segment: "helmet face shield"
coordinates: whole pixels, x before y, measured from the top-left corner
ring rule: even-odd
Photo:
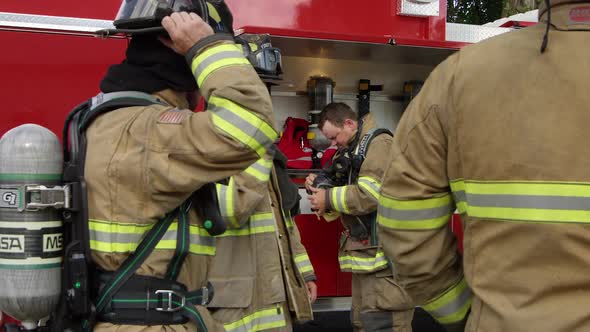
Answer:
[[[193,12],[200,16],[206,9],[206,5],[204,1],[182,0],[123,0],[113,24],[119,29],[137,29],[161,26],[161,21],[164,17],[173,13],[182,11],[189,12]]]

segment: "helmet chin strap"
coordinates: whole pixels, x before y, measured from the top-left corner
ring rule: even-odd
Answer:
[[[547,47],[548,43],[548,38],[551,22],[551,7],[550,0],[545,0],[545,3],[547,7],[547,21],[545,33],[543,39],[543,40],[540,51],[542,53],[544,53]]]

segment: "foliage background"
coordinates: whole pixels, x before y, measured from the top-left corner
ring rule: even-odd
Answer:
[[[478,24],[478,25],[490,22],[500,18],[528,11],[533,9],[537,9],[539,4],[543,0],[447,0],[447,21],[455,23]]]

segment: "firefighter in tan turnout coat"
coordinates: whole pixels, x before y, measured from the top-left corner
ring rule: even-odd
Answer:
[[[319,125],[323,134],[336,145],[348,148],[348,154],[351,165],[346,172],[346,184],[327,189],[314,188],[315,174],[310,174],[306,179],[306,188],[314,193],[309,197],[312,208],[316,209],[321,216],[326,210],[339,213],[346,231],[342,235],[339,259],[341,271],[352,272],[352,297],[351,320],[356,331],[385,331],[410,332],[413,313],[413,304],[403,289],[394,282],[392,275],[392,264],[386,259],[376,236],[376,224],[375,215],[378,195],[381,185],[381,180],[386,164],[384,159],[389,152],[392,142],[392,135],[385,133],[377,134],[375,120],[370,112],[359,121],[356,113],[344,103],[333,103],[326,106],[320,115]],[[362,142],[369,137],[370,133],[376,134],[363,148],[367,149],[362,164],[356,165],[352,160],[360,156]],[[334,159],[334,163],[338,162],[338,155],[344,153],[341,148]]]
[[[207,183],[227,178],[244,170],[270,152],[278,133],[274,130],[270,98],[265,86],[230,34],[213,34],[211,27],[195,14],[175,13],[162,21],[172,40],[163,41],[178,53],[187,56],[189,67],[183,57],[170,51],[154,37],[133,37],[127,51],[127,61],[110,68],[101,85],[103,92],[134,90],[149,93],[158,98],[159,104],[129,107],[112,111],[97,118],[87,131],[86,177],[88,190],[90,242],[94,262],[101,271],[115,271],[134,252],[140,240],[156,222],[183,202],[197,189]],[[216,250],[216,239],[208,234],[194,210],[190,210],[187,229],[190,245],[185,247],[187,255],[182,264],[176,267],[178,279],[190,292],[207,286],[207,273]],[[134,274],[164,279],[177,249],[177,235],[181,233],[179,221],[174,221],[155,248]],[[99,314],[96,331],[196,331],[196,326],[190,321],[181,324],[104,322]],[[200,305],[191,305],[187,298],[186,310],[199,313],[209,331],[223,331],[224,327],[212,319],[207,309]],[[198,85],[199,94],[207,100],[207,112],[193,113],[190,109],[188,96]],[[146,319],[158,314],[149,299],[161,300],[157,294],[148,294],[148,311],[142,307]],[[166,310],[176,306],[170,302],[157,305]],[[229,257],[234,252],[222,252]],[[278,293],[275,297],[279,303],[281,298]],[[273,279],[269,283],[281,283]]]
[[[397,129],[389,165],[384,177],[378,212],[380,231],[385,253],[397,263],[396,280],[404,285],[412,298],[450,330],[462,331],[462,321],[468,317],[465,332],[579,332],[590,331],[590,322],[587,305],[590,291],[590,170],[584,156],[590,154],[589,110],[590,26],[589,4],[584,1],[559,0],[541,8],[539,24],[465,47],[438,66],[431,74],[422,90],[410,105]],[[456,240],[447,223],[455,208],[461,215],[464,234],[464,257],[458,253]]]
[[[292,321],[304,322],[313,319],[310,303],[316,296],[315,276],[310,260],[301,242],[298,230],[291,216],[291,210],[298,207],[297,186],[292,183],[284,169],[287,159],[276,149],[275,161],[278,165],[273,168],[273,155],[272,151],[243,172],[230,178],[226,183],[217,185],[221,213],[230,227],[226,232],[217,237],[217,253],[214,258],[208,279],[216,290],[216,294],[209,306],[213,312],[213,317],[224,324],[227,332],[268,331],[291,331]],[[290,199],[286,199],[283,195],[290,195]]]

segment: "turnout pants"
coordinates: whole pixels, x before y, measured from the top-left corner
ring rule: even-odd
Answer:
[[[265,306],[261,308],[256,308],[253,306],[246,308],[221,308],[211,309],[213,318],[224,326],[226,332],[253,332],[257,331],[280,332],[292,332],[292,318],[286,302]]]
[[[404,332],[412,332],[411,322],[413,318],[414,306],[406,292],[398,285],[394,281],[389,269],[368,274],[352,273],[352,297],[351,320],[354,331],[361,332],[383,332],[387,331]]]

